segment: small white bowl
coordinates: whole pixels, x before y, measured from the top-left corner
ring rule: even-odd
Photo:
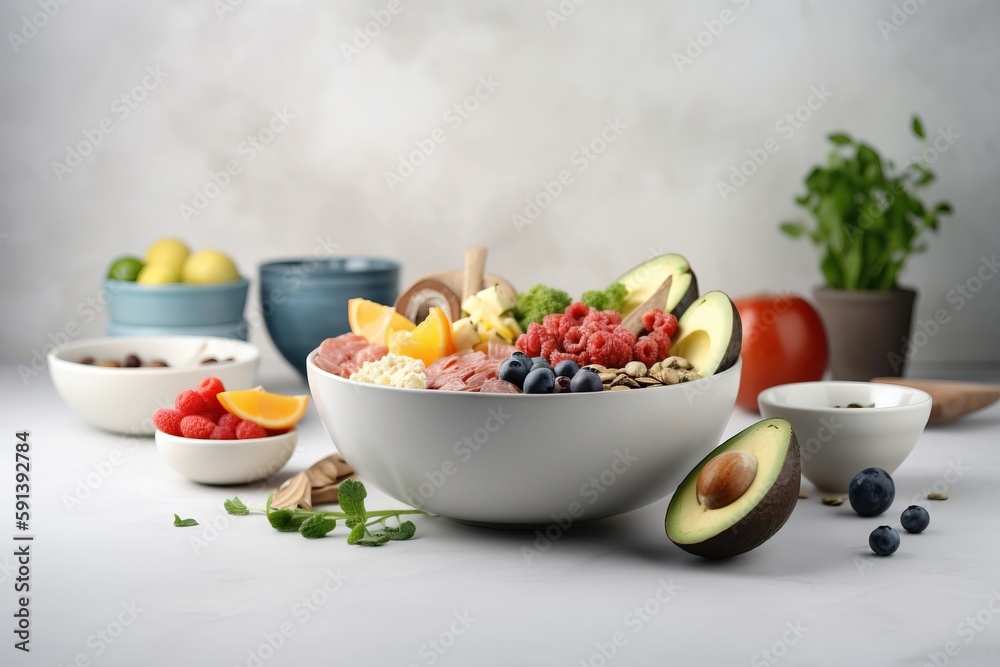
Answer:
[[[290,458],[297,444],[298,432],[295,427],[286,433],[262,438],[238,440],[219,440],[184,438],[155,430],[155,442],[160,455],[176,472],[189,479],[203,484],[224,485],[246,484],[268,478],[281,470]]]
[[[195,388],[207,376],[217,376],[229,391],[255,386],[260,355],[256,347],[246,342],[225,338],[187,336],[151,337],[113,337],[88,339],[72,342],[55,349],[48,356],[49,371],[59,395],[81,417],[98,427],[115,432],[136,435],[151,435],[155,431],[151,415],[159,408],[172,407],[176,396],[182,391]],[[99,360],[122,360],[129,354],[135,354],[144,360],[164,360],[170,367],[111,368],[78,363],[87,356]],[[234,360],[198,366],[200,360],[209,357]]]
[[[931,409],[932,399],[926,392],[903,386],[864,382],[820,381],[780,385],[761,392],[757,399],[762,418],[781,417],[791,422],[800,447],[802,474],[821,491],[845,492],[854,476],[866,467],[879,467],[891,474],[909,455],[927,423]],[[853,403],[874,406],[861,408],[836,407]]]

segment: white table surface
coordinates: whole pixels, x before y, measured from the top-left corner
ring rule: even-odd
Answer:
[[[535,544],[534,533],[466,527],[440,518],[416,517],[417,538],[375,549],[347,545],[342,529],[319,541],[273,531],[262,517],[228,517],[222,500],[235,494],[258,506],[266,499],[266,488],[212,488],[185,481],[159,460],[151,439],[133,440],[98,431],[69,411],[44,375],[24,385],[12,365],[0,367],[0,414],[8,446],[19,429],[31,431],[33,492],[31,597],[32,653],[13,650],[14,547],[0,549],[2,665],[431,665],[978,665],[1000,665],[1000,404],[947,427],[929,428],[896,475],[897,498],[889,513],[871,520],[855,516],[849,506],[824,507],[814,489],[775,537],[748,555],[721,562],[707,562],[674,548],[663,532],[667,498],[630,514],[571,529],[530,563],[521,549]],[[867,547],[868,532],[881,523],[897,524],[900,511],[916,500],[930,509],[931,525],[916,537],[902,531],[900,551],[888,558],[875,557]],[[300,446],[275,484],[333,451],[315,412],[311,408],[301,426]],[[9,519],[0,539],[13,543],[13,446],[0,464],[3,515]],[[262,369],[263,382],[274,392],[302,392],[306,387],[289,368],[277,362]],[[727,438],[756,419],[738,408],[727,428]],[[369,508],[400,506],[371,487]],[[200,520],[198,528],[173,528],[173,513]],[[945,503],[922,500],[934,485],[952,495]],[[91,474],[112,467],[106,479]],[[69,508],[73,496],[88,496]]]

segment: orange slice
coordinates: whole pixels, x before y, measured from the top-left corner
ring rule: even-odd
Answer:
[[[452,338],[452,330],[451,323],[446,313],[441,308],[431,307],[426,319],[418,325],[411,331],[398,331],[391,329],[388,338],[388,347],[390,352],[419,359],[428,365],[440,358],[455,353],[455,348]]]
[[[227,411],[242,419],[254,422],[267,429],[277,430],[291,428],[304,416],[308,403],[308,395],[288,396],[266,392],[258,389],[241,390],[220,392],[217,396],[220,403]]]
[[[387,343],[389,330],[402,331],[413,331],[416,325],[404,316],[398,313],[393,307],[384,305],[362,298],[353,298],[348,301],[348,318],[352,333],[365,337],[370,343]]]

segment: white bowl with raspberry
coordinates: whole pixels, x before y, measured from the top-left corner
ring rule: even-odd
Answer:
[[[217,376],[230,389],[250,388],[256,384],[260,353],[256,346],[235,339],[197,336],[151,336],[94,338],[70,342],[51,351],[47,358],[49,371],[57,391],[65,402],[81,417],[95,426],[113,432],[137,435],[152,435],[155,429],[151,417],[158,408],[172,405],[177,394],[186,389],[197,386],[206,376]],[[132,354],[144,362],[163,361],[167,367],[109,367],[98,365],[103,362],[123,363]],[[201,363],[208,359],[218,360],[207,365]]]
[[[155,442],[160,456],[171,468],[184,477],[198,483],[214,485],[235,485],[246,484],[268,478],[282,469],[294,452],[297,443],[298,431],[295,427],[283,433],[266,437],[246,439],[206,439],[171,435],[159,430],[155,431]]]

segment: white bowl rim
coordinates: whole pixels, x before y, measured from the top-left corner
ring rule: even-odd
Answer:
[[[564,400],[564,396],[573,396],[580,397],[590,395],[619,394],[623,396],[632,392],[567,392],[556,394],[539,394],[480,392],[461,391],[453,390],[403,388],[358,382],[328,372],[313,363],[313,359],[318,353],[318,347],[307,356],[306,366],[309,371],[319,373],[321,377],[331,378],[336,381],[349,383],[353,386],[358,385],[389,391],[427,394],[457,395],[490,397],[495,400],[499,397],[510,397],[518,400],[528,398],[532,400]],[[683,387],[705,386],[697,384],[722,377],[735,370],[740,370],[743,358],[739,357],[733,366],[720,373],[689,382],[657,387],[658,390],[677,390]]]
[[[47,358],[49,364],[76,369],[81,372],[99,374],[113,374],[128,372],[129,377],[152,374],[163,374],[171,372],[183,372],[220,366],[224,367],[258,361],[261,355],[259,347],[249,342],[230,338],[210,336],[177,335],[175,336],[112,336],[81,339],[62,344],[49,352]],[[202,340],[206,345],[214,343],[231,347],[240,355],[232,361],[220,361],[207,366],[135,367],[108,367],[85,364],[65,358],[64,354],[94,345],[121,343],[123,347],[139,341],[144,345],[157,341],[190,343]]]
[[[776,395],[781,391],[796,387],[848,387],[852,386],[870,388],[875,385],[880,391],[913,396],[919,399],[911,403],[899,405],[877,406],[857,411],[856,414],[874,414],[905,410],[921,409],[927,404],[932,402],[932,398],[928,393],[916,388],[889,383],[881,383],[854,381],[821,380],[808,382],[789,383],[775,386],[764,390],[758,394],[758,406],[766,404],[771,408],[800,410],[825,414],[830,413],[841,414],[845,408],[823,405],[795,405],[778,401]]]
[[[293,435],[297,435],[297,427],[293,427],[284,433],[268,436],[262,438],[217,440],[207,439],[189,438],[182,436],[177,436],[155,429],[154,437],[165,442],[195,446],[231,446],[259,444],[273,444],[283,439],[290,439]]]

